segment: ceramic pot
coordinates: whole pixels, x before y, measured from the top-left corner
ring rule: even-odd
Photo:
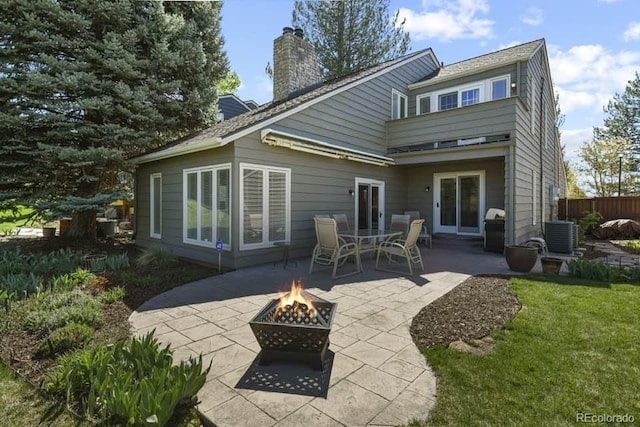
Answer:
[[[538,249],[535,247],[520,245],[505,245],[504,251],[504,255],[509,268],[513,271],[525,273],[530,272],[537,260],[538,254]]]
[[[553,274],[558,275],[564,261],[560,258],[550,257],[542,257],[541,260],[542,269],[544,273]]]

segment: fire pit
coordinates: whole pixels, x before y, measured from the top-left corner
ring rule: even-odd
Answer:
[[[291,360],[309,363],[315,370],[322,370],[324,362],[325,355],[329,345],[329,335],[336,305],[315,296],[303,290],[300,282],[293,282],[291,290],[280,298],[271,300],[249,323],[252,330],[262,350],[260,354],[260,364],[265,365],[274,360]]]

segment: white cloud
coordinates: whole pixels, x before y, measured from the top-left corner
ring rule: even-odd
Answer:
[[[617,2],[621,0],[598,0],[599,3],[605,3],[612,4]]]
[[[459,39],[481,39],[493,37],[494,21],[478,17],[489,12],[488,0],[453,0],[449,1],[437,0],[422,0],[422,11],[416,11],[406,8],[399,8],[399,21],[406,19],[405,28],[415,40],[434,39],[442,41],[449,41]]]
[[[542,9],[535,7],[529,7],[521,17],[521,22],[531,26],[537,26],[542,24],[544,20],[543,17],[543,13]]]
[[[571,162],[577,162],[580,148],[582,144],[590,140],[592,136],[592,128],[580,128],[582,129],[561,130],[561,144],[565,146],[565,158]]]
[[[639,40],[640,38],[640,22],[631,22],[627,27],[623,35],[623,39],[626,41]]]
[[[640,51],[625,51],[613,52],[600,45],[577,45],[563,51],[556,46],[550,45],[548,47],[551,71],[555,88],[560,95],[560,104],[563,112],[568,113],[579,108],[586,108],[592,113],[602,113],[602,108],[615,93],[623,91],[628,81],[633,78],[635,71],[640,68]]]

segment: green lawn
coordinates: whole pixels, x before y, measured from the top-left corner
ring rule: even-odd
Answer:
[[[5,426],[36,426],[51,404],[51,402],[45,399],[27,383],[14,375],[13,371],[0,360],[0,416],[1,424]],[[63,414],[53,422],[51,424],[47,423],[42,425],[63,426],[74,426],[78,425],[74,419],[67,414]]]
[[[7,234],[11,234],[11,232],[19,227],[28,226],[32,226],[31,216],[34,212],[33,209],[22,206],[19,206],[17,211],[4,210],[0,210],[0,235]]]
[[[426,350],[425,354],[439,380],[437,403],[425,425],[555,425],[575,425],[580,412],[598,415],[633,415],[636,422],[640,421],[640,305],[640,286],[611,284],[589,285],[571,284],[571,279],[559,279],[563,284],[514,277],[510,284],[523,305],[523,309],[505,329],[494,334],[498,344],[494,352],[482,358],[437,347]]]

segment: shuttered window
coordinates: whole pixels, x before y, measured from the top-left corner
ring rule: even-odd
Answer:
[[[211,247],[215,247],[217,240],[221,240],[225,249],[230,249],[230,194],[230,164],[197,168],[184,170],[184,222],[183,239],[185,243]]]
[[[245,250],[271,246],[274,242],[290,240],[290,169],[277,168],[258,165],[241,164],[241,199],[240,204],[241,208],[241,242],[240,249]]]
[[[161,238],[162,222],[162,178],[160,173],[150,175],[150,236],[153,238]]]

